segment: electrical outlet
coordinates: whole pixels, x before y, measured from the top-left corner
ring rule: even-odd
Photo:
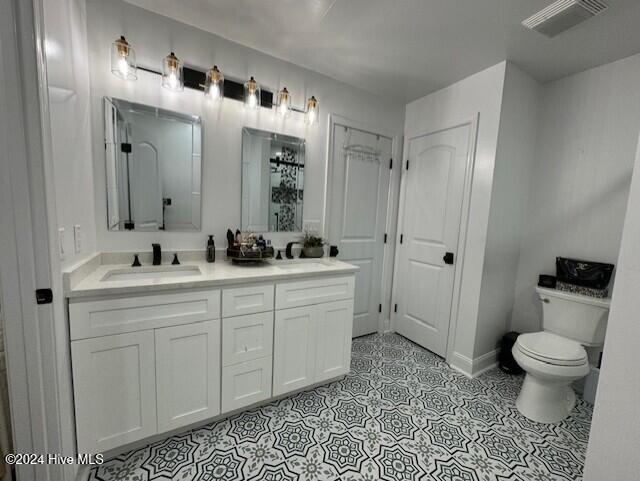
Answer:
[[[80,253],[82,250],[82,237],[81,226],[79,225],[74,225],[73,229],[74,231],[74,245],[75,253]]]
[[[65,229],[61,226],[58,230],[58,239],[59,255],[62,261],[65,257],[65,250],[64,246],[65,234]]]

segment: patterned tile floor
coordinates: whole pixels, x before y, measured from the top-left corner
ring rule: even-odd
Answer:
[[[122,455],[92,470],[91,480],[113,481],[118,480],[264,480],[268,481],[363,480],[411,481],[417,480],[460,481],[575,481],[581,478],[591,418],[591,406],[582,400],[568,419],[557,425],[542,425],[529,421],[518,413],[514,404],[522,378],[508,376],[495,369],[472,381],[452,370],[438,357],[397,335],[388,334],[363,337],[353,341],[352,371],[344,380],[290,397]]]

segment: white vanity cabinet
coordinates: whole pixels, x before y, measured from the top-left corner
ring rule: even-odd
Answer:
[[[215,416],[220,413],[220,367],[221,362],[220,319],[220,289],[177,292],[160,295],[136,296],[71,302],[69,306],[77,442],[79,452],[100,453],[163,432]]]
[[[124,292],[88,298],[69,299],[69,314],[78,452],[105,453],[149,437],[206,421],[279,396],[342,376],[349,371],[350,359],[355,275],[350,270],[344,275],[310,275],[294,281],[285,277],[261,283],[235,278],[232,285],[209,289],[177,288],[169,292],[128,295]]]

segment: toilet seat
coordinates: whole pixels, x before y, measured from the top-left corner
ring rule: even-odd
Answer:
[[[587,363],[587,354],[585,350],[578,342],[547,332],[542,332],[522,334],[517,338],[516,345],[519,351],[524,355],[545,363],[558,366],[579,366]]]

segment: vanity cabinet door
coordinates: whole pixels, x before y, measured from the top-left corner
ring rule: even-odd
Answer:
[[[266,357],[228,366],[223,368],[222,375],[222,412],[225,413],[262,401],[271,397],[272,371],[272,357]]]
[[[143,331],[71,342],[76,416],[77,446],[80,453],[98,453],[148,437],[157,433],[154,334],[152,330]]]
[[[350,369],[353,314],[353,300],[349,300],[320,304],[316,306],[318,311],[315,336],[316,342],[316,365],[315,382],[319,382],[346,374]]]
[[[220,366],[221,348],[219,319],[187,325],[164,328],[155,330],[158,430],[163,432],[216,416],[220,413]]]
[[[273,395],[280,395],[315,383],[316,341],[315,328],[318,312],[317,305],[298,308],[275,311],[273,370]]]

